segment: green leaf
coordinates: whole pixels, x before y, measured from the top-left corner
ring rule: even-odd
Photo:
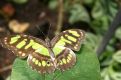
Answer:
[[[23,4],[29,1],[27,0],[14,0],[12,1],[18,4]]]
[[[117,51],[113,56],[113,58],[116,62],[121,63],[121,50]]]
[[[117,12],[117,8],[118,10],[117,6],[118,6],[114,0],[96,0],[92,10],[91,12],[91,16],[95,19],[91,22],[91,26],[95,31],[95,32],[99,33],[104,34],[104,33],[108,28],[110,24]]]
[[[94,3],[96,1],[94,0],[83,0],[84,5],[85,4],[88,4],[89,5]]]
[[[113,80],[121,80],[121,72],[114,72],[111,77],[112,77]]]
[[[96,51],[96,50],[98,46],[101,41],[102,37],[100,35],[96,35],[92,33],[88,32],[87,31],[86,36],[85,44],[89,44],[88,45],[87,47],[94,51]],[[95,45],[96,44],[98,45]]]
[[[55,75],[59,76],[57,78],[57,80],[100,80],[100,68],[98,60],[96,55],[93,50],[91,50],[85,47],[89,45],[88,44],[84,46],[83,45],[80,51],[76,53],[77,57],[77,61],[76,65],[72,68],[68,70],[61,73],[61,71],[55,71],[55,73],[51,74],[46,74],[45,76],[45,80],[54,80],[51,78],[56,78],[53,76],[57,76]],[[27,64],[26,60],[22,60],[17,58],[14,63],[13,66],[11,77],[11,80],[44,80],[44,75],[41,75],[35,71],[32,70]]]
[[[115,37],[118,38],[120,41],[121,37],[120,34],[121,36],[121,27],[120,27],[116,30]]]
[[[48,5],[50,9],[56,9],[58,5],[58,1],[56,0],[52,0],[48,3],[50,4]]]
[[[99,1],[96,1],[93,9],[91,13],[92,13],[92,17],[95,19],[100,19],[103,15],[104,17],[104,11],[103,7]]]
[[[111,64],[110,66],[104,69],[103,69],[101,74],[102,76],[102,80],[121,80],[121,72],[116,72],[113,68]]]
[[[113,3],[113,0],[106,0],[108,1],[102,0],[103,1],[97,0],[95,3],[91,13],[92,13],[92,16],[93,18],[98,20],[104,16],[110,19],[109,20],[112,18],[113,20],[113,18],[117,12],[117,5],[114,1]]]
[[[69,22],[72,23],[79,21],[83,21],[89,23],[90,22],[90,18],[88,13],[86,9],[85,10],[85,6],[84,8],[81,4],[74,4],[71,9],[70,11],[70,15],[71,14],[69,18]]]

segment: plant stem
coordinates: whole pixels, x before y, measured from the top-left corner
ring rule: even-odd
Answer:
[[[63,19],[63,11],[64,13],[63,6],[63,0],[58,0],[59,7],[58,5],[59,8],[58,11],[59,9],[58,13],[58,17],[57,26],[56,25],[57,28],[55,32],[55,35],[59,33],[60,33],[62,27]]]
[[[111,24],[108,30],[104,36],[96,52],[98,55],[99,56],[102,54],[109,42],[112,38],[114,36],[115,32],[121,23],[121,8],[120,6],[119,10]]]

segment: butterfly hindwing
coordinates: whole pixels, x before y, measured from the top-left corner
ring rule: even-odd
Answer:
[[[30,65],[32,69],[37,71],[38,72],[42,74],[47,73],[51,73],[55,71],[55,68],[53,63],[50,57],[51,56],[45,56],[35,52],[33,52],[33,53],[29,55],[27,61],[29,65],[29,67]]]
[[[79,29],[71,29],[69,30],[63,31],[63,32],[56,36],[52,39],[51,43],[53,47],[58,46],[62,46],[67,47],[73,50],[78,51],[79,51],[81,43],[83,40],[85,36],[84,34],[85,32]]]
[[[76,62],[76,56],[74,52],[70,49],[65,47],[59,47],[63,50],[57,55],[56,54],[57,64],[57,68],[61,70],[62,71],[64,71],[72,67]]]

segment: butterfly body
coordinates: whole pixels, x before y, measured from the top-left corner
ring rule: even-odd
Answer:
[[[50,41],[51,40],[47,39],[44,41],[40,39],[27,35],[14,35],[8,36],[0,40],[3,47],[5,47],[12,51],[15,55],[21,58],[27,58],[27,62],[30,67],[35,70],[42,74],[45,73],[51,73],[55,71],[56,69],[60,69],[62,71],[66,70],[72,67],[76,62],[76,56],[74,52],[72,50],[78,51],[80,48],[81,42],[84,38],[84,31],[77,29],[71,29],[69,30],[63,31],[63,32],[56,36]]]

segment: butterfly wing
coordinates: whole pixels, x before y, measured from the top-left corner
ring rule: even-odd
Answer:
[[[57,68],[61,70],[62,71],[64,71],[72,67],[76,62],[76,56],[74,52],[70,49],[65,47],[59,46],[55,47],[57,48],[53,48],[54,53],[55,53],[57,64]]]
[[[81,43],[85,36],[84,33],[84,31],[77,29],[72,29],[64,31],[52,39],[51,43],[53,48],[53,51],[56,57],[57,63],[58,70],[59,69],[63,71],[68,69],[73,66],[76,62],[76,56],[74,52],[71,50],[79,51]]]
[[[57,46],[62,46],[67,47],[73,50],[78,51],[79,51],[81,44],[82,40],[83,41],[85,37],[85,32],[83,30],[77,29],[72,29],[64,31],[63,32],[53,38],[51,42],[52,46],[52,47]]]
[[[31,48],[30,46],[29,49],[24,49],[24,47],[30,43],[30,38],[29,40],[28,36],[24,35],[9,35],[11,36],[7,36],[1,39],[0,42],[1,43],[3,47],[7,48],[12,51],[15,55],[21,57],[19,58],[23,58],[27,57],[30,52]]]
[[[13,36],[8,36],[2,39],[1,38],[1,42],[2,46],[7,48],[12,51],[15,55],[21,58],[26,58],[28,55],[27,63],[28,61],[28,63],[32,68],[33,69],[39,72],[40,73],[49,73],[54,71],[55,69],[55,67],[54,67],[50,57],[49,50],[49,49],[45,43],[45,42],[41,40],[31,36],[25,35],[11,35]]]
[[[0,38],[0,43],[1,43],[3,47],[7,48],[12,51],[15,55],[21,58],[25,58],[32,52],[36,50],[37,46],[40,47],[42,47],[42,49],[46,49],[46,51],[48,51],[46,45],[44,45],[44,41],[40,40],[37,38],[31,36],[20,34],[22,35],[13,35],[7,36],[1,39]],[[49,52],[44,53],[47,54],[49,55]]]
[[[53,63],[50,57],[51,56],[48,56],[42,55],[36,52],[33,52],[33,53],[29,55],[27,61],[29,65],[29,67],[30,65],[32,69],[37,71],[38,72],[42,74],[47,73],[51,73],[55,71],[55,68]]]

